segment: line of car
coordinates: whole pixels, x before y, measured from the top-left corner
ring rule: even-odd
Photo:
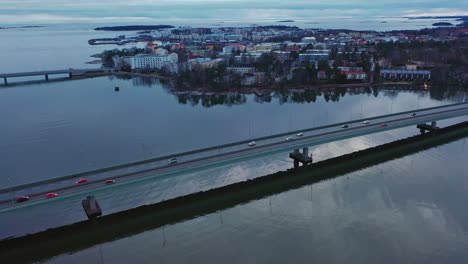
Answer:
[[[18,203],[20,203],[28,201],[32,198],[31,197],[26,195],[23,195],[15,197],[15,201]],[[46,199],[58,197],[60,195],[56,192],[49,192],[44,195]],[[88,183],[88,179],[86,178],[81,178],[74,182],[78,185],[80,184],[84,184]],[[115,184],[113,183],[117,182],[113,179],[108,179],[103,182],[107,185]]]
[[[23,195],[15,198],[16,202],[21,203],[21,202],[25,202],[30,200],[30,196]],[[46,199],[57,197],[58,193],[53,192],[49,192],[45,194]],[[88,179],[84,178],[80,178],[74,183],[77,184],[83,184],[88,183]],[[175,157],[168,160],[168,164],[171,165],[178,163],[177,157],[176,159]],[[105,181],[106,186],[107,185],[115,183],[115,180],[111,179],[109,179]],[[248,147],[252,147],[256,146],[256,141],[252,141],[248,143]],[[295,139],[295,137],[294,136],[290,136],[285,138],[286,141],[290,141]],[[305,136],[303,132],[300,132],[295,135],[297,137],[301,137]],[[365,120],[361,123],[365,125],[371,124],[369,120]],[[341,126],[341,128],[348,128],[350,127],[349,123]],[[382,123],[378,126],[385,127],[389,126],[385,123]],[[411,117],[415,117],[417,113],[413,113],[412,112]]]
[[[250,147],[252,147],[256,146],[256,142],[254,141],[252,141],[248,143],[249,148]],[[365,120],[361,122],[363,123],[361,124],[368,125],[371,123],[369,120]],[[293,135],[285,138],[286,141],[290,141],[294,139]],[[301,137],[305,134],[302,132],[300,132],[296,134],[296,137]],[[379,126],[383,127],[387,127],[389,125],[386,123],[381,123]],[[349,124],[345,124],[340,127],[342,128],[349,128],[350,126]],[[416,113],[412,113],[411,116],[411,117],[415,117],[416,115]]]

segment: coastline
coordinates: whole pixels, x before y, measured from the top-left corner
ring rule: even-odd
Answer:
[[[362,83],[334,84],[301,85],[287,86],[282,87],[274,86],[246,86],[234,88],[213,89],[208,87],[192,87],[189,89],[175,87],[173,83],[173,77],[152,73],[145,73],[129,72],[108,70],[96,69],[78,75],[74,75],[70,78],[63,78],[49,79],[48,81],[40,80],[17,82],[12,82],[7,85],[0,84],[0,88],[9,88],[28,84],[78,80],[108,76],[112,76],[132,78],[135,77],[152,78],[156,78],[161,80],[170,81],[172,90],[177,93],[184,92],[209,93],[237,92],[244,93],[254,93],[260,96],[265,92],[280,91],[316,91],[329,90],[341,88],[360,88],[386,86],[404,86],[419,85],[415,83],[407,81],[394,82],[384,81],[386,82],[372,83],[368,82]]]

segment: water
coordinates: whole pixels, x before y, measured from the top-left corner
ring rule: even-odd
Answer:
[[[297,263],[306,261],[328,263],[428,263],[461,263],[468,255],[468,215],[464,209],[464,202],[467,198],[468,174],[463,165],[468,153],[466,138],[445,145],[361,170],[330,180],[279,193],[188,220],[154,229],[148,230],[83,249],[73,251],[46,259],[46,263],[127,263],[131,261],[138,263],[197,263],[202,262],[217,263]],[[336,150],[333,146],[320,149]],[[341,148],[347,145],[337,143]]]
[[[346,175],[332,180],[303,187],[185,221],[49,259],[53,263],[127,263],[131,261],[181,263],[189,262],[272,263],[315,261],[338,263],[349,261],[359,263],[394,262],[460,262],[467,257],[467,216],[463,206],[466,199],[466,161],[467,153],[465,139],[453,143]],[[396,91],[391,88],[377,90],[357,89],[323,93],[274,93],[265,98],[239,94],[206,95],[194,94],[174,94],[159,80],[137,78],[130,80],[103,77],[85,80],[23,85],[0,89],[0,146],[1,188],[160,155],[330,123],[464,101],[467,92],[433,86],[430,91]],[[91,193],[97,197],[106,215],[111,213],[257,177],[292,167],[286,152],[281,154],[190,174],[158,177],[141,182]],[[7,72],[63,68],[83,68],[91,55],[112,47],[89,46],[86,41],[92,37],[115,36],[116,32],[106,33],[80,29],[69,31],[60,27],[53,29],[0,31],[1,39],[10,39],[10,43],[1,41],[0,65],[0,72]],[[80,204],[83,195],[19,209],[0,214],[0,238],[21,235],[86,219]],[[418,132],[413,127],[313,147],[314,160],[321,160],[413,135]],[[12,48],[11,43],[24,43],[25,38],[36,43],[39,52],[27,45]],[[439,123],[443,126],[467,120],[458,118]],[[121,92],[114,92],[113,86],[120,86]]]
[[[431,87],[430,91],[416,90],[398,91],[391,87],[383,89],[340,89],[323,93],[275,92],[262,99],[252,94],[174,94],[166,85],[155,79],[139,79],[124,80],[111,77],[102,77],[93,79],[17,86],[0,90],[0,125],[3,129],[0,144],[0,164],[2,168],[2,188],[142,159],[266,135],[342,121],[465,101],[466,93],[462,90]],[[157,177],[136,183],[90,193],[96,196],[106,214],[160,201],[249,179],[292,167],[287,152],[275,155],[190,174]],[[86,219],[79,202],[85,194],[3,213],[0,219],[0,225],[9,227],[0,229],[0,237],[16,236]],[[312,149],[314,160],[318,161],[413,135],[418,132],[415,128],[407,128],[318,146]],[[466,120],[466,117],[440,122],[442,126]],[[113,86],[121,86],[120,92],[115,92]],[[58,213],[60,217],[49,217]]]
[[[140,79],[128,80],[103,77],[94,79],[29,85],[0,90],[0,124],[3,129],[0,144],[0,158],[3,172],[10,179],[0,183],[0,187],[8,187],[133,161],[273,134],[322,125],[457,102],[463,100],[463,93],[445,95],[446,99],[436,100],[431,97],[444,96],[429,92],[404,92],[363,90],[361,94],[346,93],[346,89],[321,95],[310,93],[273,94],[269,97],[261,100],[254,95],[235,94],[203,96],[194,94],[172,95],[168,87],[156,80],[144,82]],[[120,86],[121,92],[115,92],[113,86]]]

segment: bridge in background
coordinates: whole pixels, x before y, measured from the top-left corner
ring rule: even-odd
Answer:
[[[28,77],[33,76],[44,76],[46,81],[50,80],[49,79],[49,75],[68,75],[69,78],[71,78],[75,75],[79,75],[83,74],[87,72],[96,71],[96,69],[74,69],[70,68],[70,69],[59,70],[39,71],[30,72],[8,73],[2,73],[0,74],[0,78],[4,78],[4,84],[8,86],[8,78]]]
[[[5,211],[16,207],[39,203],[46,201],[45,194],[49,192],[54,192],[60,194],[56,199],[77,195],[99,189],[112,188],[117,185],[121,185],[165,175],[173,175],[193,172],[218,166],[226,165],[245,160],[262,157],[291,150],[290,157],[294,159],[295,166],[299,166],[299,162],[306,164],[312,161],[312,157],[308,155],[308,147],[350,138],[411,126],[418,126],[422,133],[428,130],[436,130],[436,121],[468,115],[468,102],[450,105],[429,108],[339,123],[284,133],[226,144],[207,148],[168,155],[100,169],[32,183],[0,189],[0,211]],[[15,198],[21,195],[28,195],[31,199],[24,203],[15,203]],[[84,183],[75,183],[81,177],[86,177],[88,181]],[[114,184],[105,185],[110,179]],[[299,148],[304,148],[304,152],[300,153]],[[253,140],[255,145],[251,144]]]

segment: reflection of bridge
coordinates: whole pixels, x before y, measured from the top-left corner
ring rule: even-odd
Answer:
[[[295,172],[284,172],[278,177],[262,177],[252,181],[247,181],[163,201],[155,204],[139,207],[122,212],[107,215],[92,221],[84,221],[48,230],[30,235],[8,239],[0,241],[0,259],[9,260],[13,259],[19,263],[29,263],[44,262],[54,257],[73,252],[83,251],[105,243],[122,239],[160,228],[158,232],[162,232],[161,242],[164,246],[166,242],[166,234],[163,227],[201,217],[208,218],[213,215],[220,220],[220,225],[223,225],[223,218],[228,217],[224,211],[237,206],[268,198],[271,213],[272,196],[292,190],[298,189],[324,180],[331,179],[385,162],[417,153],[455,141],[468,135],[465,123],[461,128],[457,136],[451,135],[444,138],[430,137],[423,141],[404,140],[408,145],[402,145],[400,141],[387,144],[355,153],[337,157],[318,162],[311,170]],[[22,227],[21,220],[27,227],[37,222],[29,219],[22,219],[14,224]],[[445,131],[446,136],[451,132]],[[389,148],[393,151],[386,152]],[[310,177],[312,171],[313,177]]]
[[[300,148],[341,140],[424,123],[468,115],[468,103],[458,104],[436,107],[381,116],[370,118],[366,120],[356,120],[344,123],[340,123],[285,133],[196,150],[159,157],[143,161],[139,161],[107,168],[62,177],[13,187],[0,190],[0,210],[7,210],[20,204],[13,203],[12,198],[21,195],[29,195],[31,200],[20,205],[33,204],[37,202],[45,201],[44,194],[48,192],[56,192],[60,195],[57,199],[89,191],[93,189],[112,188],[113,185],[104,185],[105,181],[111,179],[115,180],[115,185],[124,184],[158,176],[192,172],[213,167],[287,151],[296,150]],[[84,184],[74,184],[81,177],[88,177],[88,182]],[[172,158],[177,158],[177,163],[170,164],[166,161]],[[247,146],[253,140],[257,142],[255,146]],[[298,150],[290,157],[297,158]],[[309,162],[304,155],[304,162]]]
[[[92,69],[73,69],[69,68],[71,69],[60,70],[40,71],[29,72],[9,73],[4,73],[0,74],[0,78],[4,78],[4,84],[8,86],[8,78],[22,77],[39,76],[44,76],[45,80],[49,80],[49,75],[58,75],[67,74],[71,79],[73,75],[79,75],[85,73],[89,71],[96,71]]]

